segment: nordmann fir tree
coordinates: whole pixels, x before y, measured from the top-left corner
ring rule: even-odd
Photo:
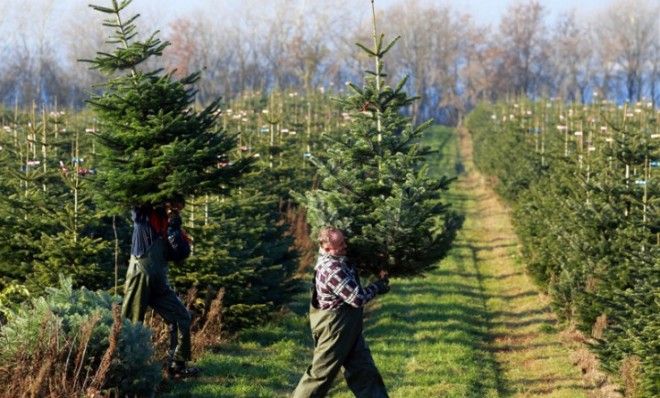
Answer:
[[[38,213],[55,224],[50,232],[41,234],[38,243],[39,249],[35,254],[35,264],[29,285],[32,291],[39,291],[45,287],[56,285],[63,274],[73,278],[74,286],[83,286],[93,289],[105,288],[111,276],[112,267],[111,260],[112,256],[108,240],[103,239],[104,226],[98,216],[92,202],[92,194],[89,182],[84,175],[84,169],[73,163],[70,170],[60,170],[61,186],[53,186],[48,192],[51,202],[48,206],[40,206]]]
[[[376,273],[380,270],[387,270],[391,276],[410,276],[424,272],[447,253],[458,227],[458,217],[439,201],[443,191],[447,190],[451,179],[444,177],[436,179],[429,176],[423,160],[431,151],[419,144],[419,139],[432,120],[415,127],[401,112],[418,98],[409,96],[404,92],[406,77],[393,88],[384,84],[386,75],[383,71],[383,58],[396,42],[398,37],[384,46],[384,35],[377,35],[375,15],[373,11],[373,48],[357,44],[366,54],[375,60],[375,71],[367,71],[363,87],[348,83],[353,94],[339,101],[352,120],[348,131],[328,137],[327,151],[311,159],[318,168],[320,187],[299,197],[306,207],[309,221],[315,234],[322,226],[330,225],[343,229],[347,233],[350,255],[361,270]]]
[[[41,234],[45,231],[50,232],[53,226],[51,221],[43,217],[35,210],[48,202],[48,197],[41,187],[48,178],[40,168],[32,166],[28,152],[28,143],[26,129],[19,124],[17,118],[7,133],[0,135],[0,175],[0,237],[4,243],[0,248],[0,295],[4,289],[17,284],[23,285],[34,270],[35,254],[39,252],[38,241]]]
[[[103,92],[88,100],[99,119],[99,131],[97,135],[102,146],[96,181],[106,203],[115,209],[142,204],[160,204],[178,194],[185,196],[226,191],[252,160],[245,157],[223,167],[218,167],[219,159],[235,147],[235,137],[220,131],[216,122],[221,99],[216,99],[200,111],[195,111],[193,106],[196,90],[192,87],[201,77],[198,72],[177,80],[171,72],[165,73],[163,69],[145,70],[145,61],[153,57],[160,56],[169,43],[157,39],[158,31],[143,40],[139,40],[135,22],[139,15],[124,19],[123,12],[132,0],[112,1],[111,7],[92,5],[92,8],[108,16],[103,25],[114,29],[106,43],[116,46],[112,53],[98,52],[96,58],[84,61],[91,63],[91,67],[109,76],[109,80],[101,85]]]

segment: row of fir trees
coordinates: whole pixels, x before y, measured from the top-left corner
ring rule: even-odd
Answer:
[[[561,318],[572,323],[591,338],[592,347],[599,355],[605,368],[635,383],[626,383],[633,394],[648,397],[660,396],[660,304],[657,297],[660,287],[660,218],[658,213],[660,153],[659,148],[658,110],[650,103],[627,104],[619,107],[605,101],[587,106],[547,101],[522,101],[478,107],[469,117],[467,125],[474,139],[476,164],[485,174],[495,177],[500,194],[513,205],[515,226],[523,244],[523,259],[529,272],[552,299],[554,308]]]

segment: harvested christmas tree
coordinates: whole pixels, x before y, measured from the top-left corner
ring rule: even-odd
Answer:
[[[172,72],[165,73],[162,69],[146,70],[145,62],[155,56],[160,56],[169,43],[159,41],[157,31],[143,41],[138,38],[135,22],[139,14],[124,20],[123,11],[132,0],[112,1],[112,7],[92,6],[95,10],[108,15],[104,25],[115,29],[106,42],[117,47],[110,53],[98,52],[96,58],[87,61],[96,69],[107,75],[110,79],[101,86],[102,94],[94,96],[89,102],[99,117],[99,139],[103,145],[96,180],[105,200],[114,206],[118,205],[159,204],[177,195],[186,196],[225,191],[251,161],[247,159],[238,160],[232,164],[220,164],[220,160],[235,147],[235,137],[218,130],[216,119],[219,113],[219,98],[200,111],[196,111],[193,105],[196,92],[193,86],[199,79],[200,73],[194,73],[177,80]]]
[[[424,272],[445,255],[450,246],[458,226],[458,219],[439,198],[448,187],[451,179],[444,177],[439,179],[429,176],[423,160],[430,150],[420,145],[419,140],[425,130],[433,121],[428,121],[417,127],[413,126],[410,118],[401,114],[402,110],[412,104],[417,98],[408,96],[404,91],[405,78],[394,88],[385,85],[382,59],[398,38],[383,46],[384,35],[377,35],[374,12],[374,46],[371,50],[362,44],[357,45],[375,60],[375,70],[366,72],[365,82],[362,88],[349,84],[354,94],[340,100],[343,107],[353,118],[348,131],[329,138],[328,151],[311,159],[318,167],[320,187],[298,198],[306,207],[314,235],[322,226],[334,226],[345,230],[349,241],[349,254],[360,269],[375,273],[384,269],[392,276],[410,276]]]

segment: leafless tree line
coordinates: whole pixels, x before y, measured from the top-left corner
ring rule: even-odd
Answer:
[[[586,102],[596,95],[611,99],[636,101],[645,98],[657,102],[660,98],[660,4],[651,0],[616,0],[595,15],[581,16],[574,11],[563,14],[550,23],[547,10],[536,0],[513,3],[503,14],[498,27],[480,26],[469,16],[433,1],[405,0],[379,11],[379,29],[389,37],[402,36],[385,63],[393,80],[409,74],[408,90],[422,97],[412,111],[419,118],[435,117],[444,122],[455,122],[478,101],[496,99],[512,95],[549,96]],[[356,41],[369,42],[368,1],[363,5],[351,0],[275,0],[269,2],[246,0],[240,10],[222,12],[215,1],[205,0],[206,4],[198,10],[170,19],[163,27],[156,16],[145,15],[141,20],[144,34],[160,26],[164,38],[172,43],[164,56],[166,67],[180,74],[203,70],[198,98],[201,103],[217,96],[232,98],[246,91],[266,91],[274,89],[314,90],[320,88],[342,91],[346,81],[358,81],[369,64],[354,45]],[[103,44],[104,35],[96,16],[80,4],[59,19],[53,20],[53,2],[46,0],[29,1],[5,0],[0,5],[0,32],[5,39],[0,44],[0,99],[7,105],[24,105],[32,102],[80,106],[92,86],[101,77],[76,59],[92,57]]]

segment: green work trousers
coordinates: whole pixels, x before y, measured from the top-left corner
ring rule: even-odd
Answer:
[[[363,312],[361,308],[355,308],[345,304],[336,310],[318,310],[313,303],[310,307],[310,321],[314,343],[314,352],[311,366],[306,370],[293,394],[293,398],[312,397],[322,397],[326,396],[339,369],[343,367],[343,373],[348,386],[355,396],[361,398],[375,398],[388,397],[387,391],[363,336]]]
[[[122,315],[133,322],[143,322],[147,307],[150,307],[166,321],[170,329],[170,360],[179,361],[187,361],[191,359],[191,337],[190,333],[191,317],[189,312],[169,285],[167,275],[167,263],[165,259],[165,245],[163,239],[157,239],[142,258],[131,256],[125,282],[125,292],[122,310]]]

